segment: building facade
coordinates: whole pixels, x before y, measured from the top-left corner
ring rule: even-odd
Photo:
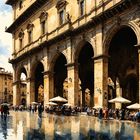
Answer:
[[[4,102],[6,102],[10,104],[13,104],[13,84],[12,86],[13,82],[13,78],[12,73],[5,71],[5,69],[4,68],[0,68],[0,84],[1,82],[0,87],[0,104]]]
[[[65,96],[72,105],[85,106],[85,105],[94,106],[92,105],[108,106],[108,100],[120,95],[129,99],[133,102],[139,102],[140,98],[140,80],[139,76],[140,70],[139,66],[140,58],[139,50],[140,46],[140,9],[138,0],[23,0],[7,0],[6,4],[13,6],[13,23],[5,30],[13,35],[13,49],[12,58],[9,60],[12,64],[14,69],[13,86],[13,101],[14,105],[19,104],[20,92],[19,86],[21,73],[26,74],[27,91],[26,101],[28,106],[33,101],[39,101],[39,88],[43,86],[43,98],[41,102],[47,103],[51,97],[59,96]]]

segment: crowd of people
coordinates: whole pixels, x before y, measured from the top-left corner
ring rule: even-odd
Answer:
[[[84,112],[88,115],[94,116],[99,118],[100,119],[113,119],[124,120],[128,120],[140,122],[140,110],[135,110],[123,109],[119,109],[97,108],[87,107],[89,106],[84,107],[80,107],[76,106],[74,107],[62,105],[60,106],[45,106],[45,107],[40,103],[38,104],[31,104],[30,106],[26,107],[22,105],[23,106],[12,106],[11,109],[15,111],[20,111],[27,110],[33,113],[36,112],[38,112],[38,116],[41,117],[43,111],[47,113],[55,114],[60,115],[76,115],[82,113],[80,112]],[[1,116],[5,116],[6,117],[9,112],[9,107],[7,106],[1,106]]]

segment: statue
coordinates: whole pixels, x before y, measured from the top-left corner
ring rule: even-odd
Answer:
[[[122,96],[122,88],[120,88],[120,84],[118,76],[116,79],[116,96],[119,97],[117,96]]]
[[[70,17],[69,12],[67,12],[66,15],[66,21],[71,22],[71,15]]]
[[[114,83],[111,78],[112,77],[108,77],[107,82],[109,87],[108,90],[108,99],[112,99],[113,97],[114,84]]]

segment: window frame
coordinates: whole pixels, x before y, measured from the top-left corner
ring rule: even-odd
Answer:
[[[47,21],[46,23],[48,17],[48,13],[44,11],[42,11],[39,17],[40,19],[40,23],[41,31],[41,35],[44,35],[46,33],[47,29],[46,25]]]
[[[24,33],[22,29],[21,30],[18,35],[19,39],[19,49],[22,49],[23,47],[23,45]]]
[[[32,43],[33,41],[33,29],[34,25],[31,23],[30,22],[27,26],[28,38],[28,44]]]
[[[86,4],[85,6],[85,0],[77,0],[79,8],[78,7],[79,11],[79,17],[80,17],[84,16],[86,12],[85,13],[86,9],[85,11]]]
[[[66,21],[66,5],[69,3],[65,0],[59,0],[56,5],[58,16],[58,20],[59,26],[60,26],[66,23],[67,19]],[[62,11],[63,13],[63,18],[61,15]]]

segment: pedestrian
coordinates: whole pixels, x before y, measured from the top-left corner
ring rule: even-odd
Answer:
[[[9,113],[9,109],[7,105],[4,105],[3,108],[4,118],[6,121],[7,116]]]
[[[38,105],[38,115],[41,119],[43,110],[41,103]]]

